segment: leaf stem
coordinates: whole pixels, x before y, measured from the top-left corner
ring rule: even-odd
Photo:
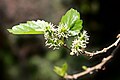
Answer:
[[[70,51],[72,50],[65,44],[62,46],[64,47]]]

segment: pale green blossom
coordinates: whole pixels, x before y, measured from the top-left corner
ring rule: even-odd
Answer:
[[[44,36],[46,41],[45,43],[47,47],[48,46],[50,47],[48,48],[59,49],[59,47],[63,45],[64,43],[64,39],[68,38],[68,36],[70,36],[68,32],[68,30],[65,25],[61,25],[57,26],[57,27],[50,23],[48,27],[45,28]]]
[[[67,37],[71,36],[69,32],[69,28],[68,30],[66,23],[65,25],[61,24],[58,26],[58,37],[60,38],[64,37],[62,38],[69,38]]]
[[[88,44],[87,40],[88,41],[89,40],[89,36],[87,35],[87,31],[84,30],[80,35],[81,36],[79,36],[73,41],[72,42],[70,55],[76,55],[74,54],[78,55],[83,53],[84,52],[83,49],[86,48],[86,44]]]

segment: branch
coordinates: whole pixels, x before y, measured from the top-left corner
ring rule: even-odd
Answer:
[[[99,51],[93,52],[84,51],[86,55],[92,56],[102,53],[106,52],[111,48],[115,46],[117,46],[120,41],[120,34],[118,34],[117,38],[118,38],[115,42],[106,48],[103,48],[103,49]]]
[[[64,78],[69,79],[77,79],[77,78],[90,73],[94,71],[102,68],[113,56],[120,47],[120,43],[119,46],[115,49],[114,50],[111,54],[111,55],[103,59],[101,63],[100,63],[95,66],[88,68],[84,71],[83,72],[72,75],[65,75]]]
[[[68,75],[64,76],[64,78],[69,79],[77,79],[77,78],[92,72],[95,70],[101,69],[105,63],[109,61],[113,56],[111,55],[107,57],[102,60],[102,62],[93,67],[88,68],[84,71],[83,72],[72,75]]]
[[[71,75],[65,75],[64,78],[69,79],[77,79],[77,78],[85,75],[90,73],[94,71],[98,71],[97,70],[102,68],[114,55],[116,53],[118,53],[116,52],[120,49],[120,45],[119,40],[120,42],[120,35],[119,33],[117,41],[108,47],[104,49],[108,49],[107,50],[114,46],[118,46],[112,51],[114,52],[110,53],[112,54],[107,57],[102,59],[104,60],[100,61],[102,62],[92,67],[87,68],[85,71],[75,74]],[[97,54],[97,53],[96,52],[96,54]],[[119,44],[118,44],[118,43],[119,43]]]

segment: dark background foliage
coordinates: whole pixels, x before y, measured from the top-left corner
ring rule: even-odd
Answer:
[[[81,14],[81,18],[84,22],[83,25],[84,27],[88,32],[90,36],[90,42],[87,49],[90,51],[97,50],[99,50],[113,43],[116,39],[117,38],[115,38],[120,31],[120,26],[119,22],[120,16],[120,11],[119,7],[120,5],[119,0],[0,0],[0,80],[54,80],[62,80],[62,78],[59,78],[53,71],[54,64],[55,65],[62,65],[66,61],[69,65],[69,73],[76,73],[82,71],[82,65],[91,66],[95,65],[96,64],[102,60],[102,58],[110,54],[114,48],[108,51],[108,53],[96,56],[93,58],[89,60],[89,58],[84,56],[69,56],[69,51],[63,48],[54,51],[50,49],[47,48],[44,43],[44,39],[43,35],[13,35],[8,33],[7,28],[11,28],[12,26],[20,23],[21,22],[25,22],[29,20],[32,20],[43,19],[49,22],[56,24],[59,22],[61,17],[68,9],[73,8],[78,10]],[[115,54],[115,56],[106,66],[106,70],[102,71],[103,70],[99,70],[99,72],[92,75],[87,75],[80,78],[77,80],[120,80],[120,76],[119,78],[120,72],[120,64],[119,60],[120,60],[119,56],[120,56],[119,52]]]

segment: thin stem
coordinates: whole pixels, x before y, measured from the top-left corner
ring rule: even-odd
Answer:
[[[64,47],[70,51],[72,50],[65,44],[62,46]]]
[[[72,75],[67,75],[63,78],[70,79],[77,79],[77,78],[92,72],[95,70],[101,69],[104,64],[110,60],[113,56],[111,56],[111,55],[107,57],[102,60],[102,62],[93,67],[88,68],[84,71],[83,72]]]
[[[98,71],[97,70],[102,68],[109,60],[113,58],[114,54],[117,53],[120,48],[120,44],[118,44],[118,46],[112,51],[114,52],[110,53],[112,54],[107,57],[102,59],[104,60],[100,61],[102,62],[92,67],[87,68],[85,71],[75,74],[71,75],[65,75],[64,78],[69,79],[77,79],[77,78],[85,75],[90,73],[94,71]]]
[[[103,48],[103,49],[99,51],[93,52],[84,51],[86,55],[92,56],[102,53],[106,52],[111,48],[115,46],[117,46],[120,41],[120,34],[118,34],[117,38],[118,38],[115,42],[106,48]]]

